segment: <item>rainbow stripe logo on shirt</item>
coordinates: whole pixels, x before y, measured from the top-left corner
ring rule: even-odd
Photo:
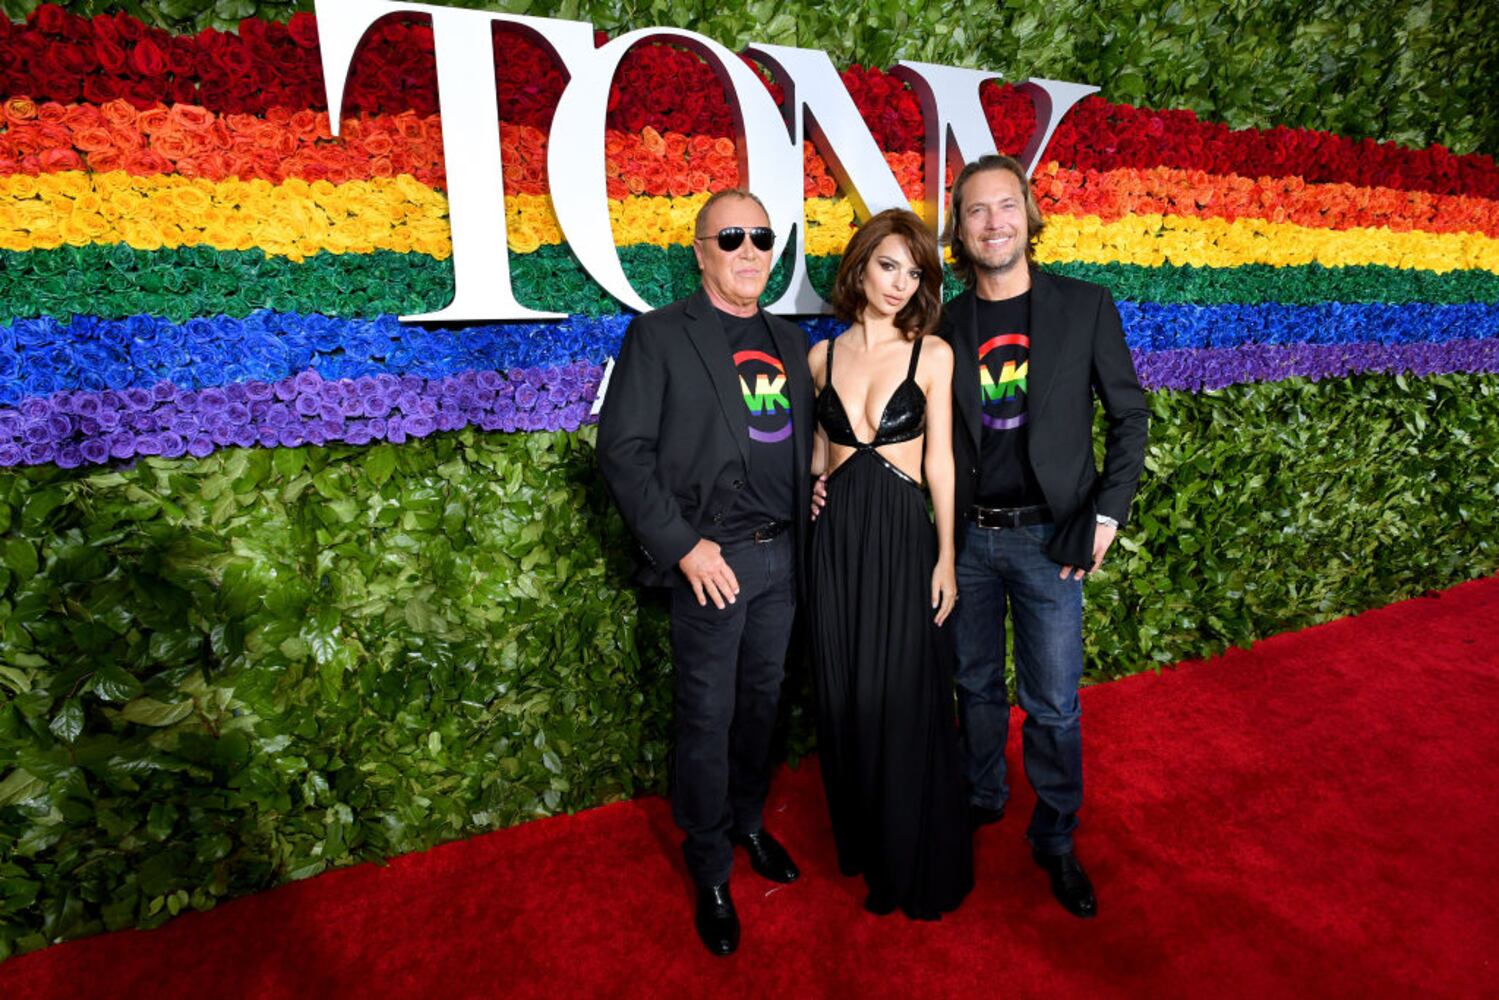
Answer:
[[[738,374],[741,391],[750,417],[748,432],[751,440],[761,443],[776,443],[784,440],[792,434],[791,409],[789,399],[785,394],[787,376],[780,360],[762,351],[746,350],[735,353],[733,358]]]
[[[978,349],[982,421],[985,426],[995,430],[1010,430],[1024,425],[1028,419],[1025,404],[1027,388],[1029,337],[1023,334],[1004,334],[989,339]],[[994,363],[999,365],[997,379],[991,367]]]

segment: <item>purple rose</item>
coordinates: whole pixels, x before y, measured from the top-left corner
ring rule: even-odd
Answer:
[[[81,436],[86,437],[93,437],[98,435],[101,429],[99,421],[88,417],[81,417],[78,423],[78,431]]]
[[[295,383],[292,379],[283,379],[273,384],[272,391],[277,399],[283,401],[289,401],[296,395],[297,391]]]
[[[246,397],[250,400],[255,401],[269,400],[274,394],[274,390],[270,385],[260,382],[251,382],[244,385]]]
[[[323,431],[323,425],[319,422],[315,421],[306,424],[301,428],[305,438],[306,443],[316,446],[321,446],[326,443],[327,439]]]
[[[249,421],[250,417],[250,409],[244,402],[231,402],[225,409],[224,413],[227,420],[235,424],[243,424]]]
[[[138,412],[146,410],[152,405],[153,399],[152,394],[146,390],[138,387],[132,387],[124,391],[123,398],[125,409]]]
[[[96,438],[83,441],[79,449],[83,459],[90,464],[101,464],[107,461],[109,456],[109,448],[107,443],[103,440]]]
[[[435,425],[430,417],[418,414],[413,416],[409,416],[403,420],[402,425],[407,435],[420,438],[430,435],[435,429]]]
[[[24,452],[26,464],[34,465],[43,464],[52,460],[55,454],[56,446],[52,441],[27,445]]]
[[[281,402],[270,404],[264,421],[272,427],[281,428],[295,422],[295,417],[290,407]]]
[[[342,399],[339,404],[340,410],[343,415],[349,417],[355,417],[360,415],[363,411],[363,402],[356,396],[351,395]]]
[[[199,435],[194,437],[188,442],[187,451],[196,458],[203,458],[210,454],[214,449],[215,442],[207,436]]]
[[[172,400],[177,397],[178,392],[177,387],[172,383],[168,381],[159,381],[151,387],[151,396],[157,402],[167,402]]]
[[[170,458],[178,458],[186,453],[187,442],[181,435],[168,430],[160,436],[160,453],[164,456]]]
[[[246,387],[243,383],[234,383],[222,388],[225,398],[232,403],[241,403],[247,398]]]
[[[503,380],[497,372],[490,370],[485,370],[477,373],[476,384],[484,389],[495,390],[503,383]]]
[[[9,467],[17,464],[23,459],[23,452],[21,448],[14,444],[8,443],[4,443],[0,445],[0,467]]]
[[[76,468],[82,463],[82,457],[79,448],[73,444],[66,444],[59,448],[55,457],[56,464],[61,468],[68,469]]]
[[[228,423],[219,423],[211,427],[209,434],[213,443],[222,446],[226,446],[236,441],[236,428]]]
[[[29,424],[24,428],[23,439],[29,444],[39,444],[51,439],[52,435],[48,421],[43,421]]]
[[[228,399],[225,392],[218,388],[208,388],[198,395],[198,401],[203,409],[214,410],[219,410],[227,405]]]
[[[29,421],[42,421],[52,413],[51,403],[46,399],[39,397],[32,397],[24,400],[21,405],[20,409],[23,416]]]
[[[260,444],[265,447],[274,447],[278,445],[279,441],[279,432],[277,428],[272,426],[261,426],[257,432],[257,438]]]
[[[524,410],[529,410],[535,406],[538,394],[534,388],[528,385],[521,385],[516,389],[515,398],[515,402],[518,408]]]
[[[325,419],[320,421],[320,425],[323,437],[327,440],[336,440],[340,438],[344,432],[345,425],[341,418],[339,419]]]
[[[111,434],[107,441],[111,457],[119,459],[131,458],[136,452],[134,436],[128,433]]]
[[[312,395],[298,395],[294,405],[296,413],[303,417],[310,417],[318,414],[320,404],[317,396]]]
[[[289,425],[279,429],[277,443],[282,447],[298,447],[306,442],[300,425]]]
[[[323,380],[318,372],[314,370],[306,370],[297,374],[293,380],[293,385],[296,392],[305,395],[317,395],[320,391]]]
[[[372,437],[368,423],[363,420],[352,421],[344,436],[344,440],[350,444],[357,445],[363,445],[368,444]]]
[[[566,404],[569,400],[571,394],[565,386],[560,385],[553,385],[548,392],[547,398],[553,405],[558,406]]]
[[[100,409],[100,401],[99,397],[89,394],[85,395],[81,394],[81,398],[78,399],[76,405],[76,412],[81,415],[91,417],[97,415]]]

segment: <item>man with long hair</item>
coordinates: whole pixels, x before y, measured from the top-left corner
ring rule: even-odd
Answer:
[[[968,289],[947,304],[943,333],[954,353],[956,503],[959,516],[957,575],[961,601],[954,616],[956,675],[972,825],[976,828],[1001,819],[1008,794],[1004,755],[1009,716],[1003,658],[1006,609],[1013,619],[1017,699],[1026,716],[1022,731],[1024,767],[1038,799],[1026,833],[1037,864],[1049,873],[1053,894],[1068,911],[1082,918],[1096,915],[1096,894],[1076,855],[1073,841],[1083,790],[1079,686],[1083,669],[1082,580],[1098,570],[1128,514],[1143,466],[1149,416],[1112,298],[1102,286],[1047,273],[1034,263],[1034,244],[1045,225],[1022,166],[1010,156],[988,155],[968,164],[954,182],[943,242],[951,248],[954,270]],[[1092,430],[1095,397],[1103,406],[1108,428],[1103,470],[1095,468]]]

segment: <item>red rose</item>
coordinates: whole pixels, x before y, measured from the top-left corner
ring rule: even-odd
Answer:
[[[127,56],[124,49],[111,40],[101,36],[95,39],[93,48],[100,65],[105,72],[112,74],[120,74],[125,68]]]
[[[304,12],[299,12],[292,15],[287,25],[287,29],[292,40],[300,47],[306,49],[316,49],[318,45],[317,21],[315,15]]]
[[[116,24],[120,38],[126,42],[132,42],[137,41],[144,37],[146,32],[145,25],[135,18],[122,13],[117,15]]]
[[[129,61],[132,68],[143,76],[152,77],[164,76],[169,68],[168,57],[151,38],[143,38],[130,54]]]
[[[33,14],[31,24],[40,31],[47,34],[58,34],[62,32],[70,15],[60,7],[54,4],[48,3],[40,5]]]

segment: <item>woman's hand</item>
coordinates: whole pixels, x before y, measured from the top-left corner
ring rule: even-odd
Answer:
[[[943,625],[954,609],[958,597],[955,565],[953,560],[939,560],[933,570],[931,585],[931,594],[932,608],[937,611],[933,619],[938,626]]]

